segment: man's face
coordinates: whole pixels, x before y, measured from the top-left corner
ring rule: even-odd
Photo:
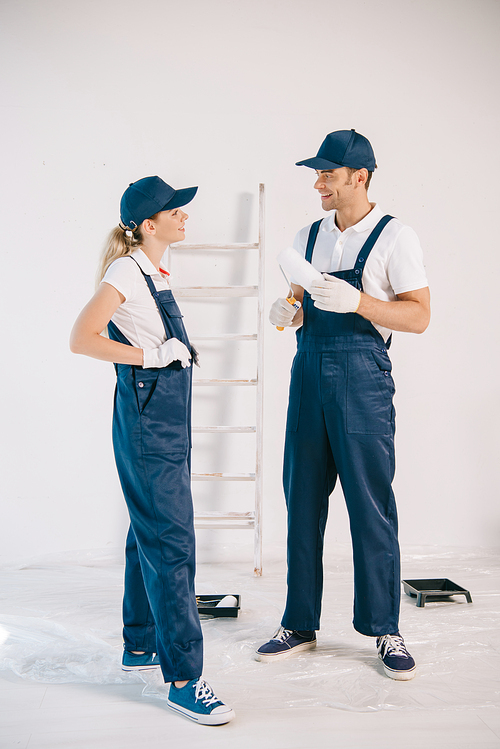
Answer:
[[[345,167],[335,169],[316,171],[317,179],[313,187],[320,193],[323,210],[328,211],[335,209],[341,209],[353,202],[355,186],[355,173],[351,175]]]

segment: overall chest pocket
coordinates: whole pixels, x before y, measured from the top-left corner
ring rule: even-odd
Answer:
[[[165,292],[166,298],[161,293],[158,300],[160,308],[160,312],[164,325],[168,338],[176,338],[186,343],[187,337],[183,322],[183,316],[175,300],[172,296],[170,292]]]
[[[170,292],[160,292],[158,298],[159,303],[163,311],[167,316],[169,318],[182,318],[183,316],[175,300]]]
[[[327,337],[336,336],[348,336],[354,334],[355,318],[355,313],[347,313],[343,314],[321,310],[315,307],[313,300],[309,297],[304,313],[304,329],[307,334],[313,336]]]

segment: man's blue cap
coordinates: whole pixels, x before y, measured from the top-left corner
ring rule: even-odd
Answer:
[[[199,187],[193,187],[176,190],[157,176],[143,178],[129,185],[121,198],[120,209],[120,216],[122,224],[128,228],[133,230],[145,220],[159,212],[174,209],[188,204],[194,197]]]
[[[336,131],[327,135],[320,147],[316,157],[297,162],[296,165],[302,165],[319,170],[329,170],[344,167],[356,169],[366,168],[369,172],[373,172],[376,167],[375,156],[370,142],[363,136],[353,129]]]

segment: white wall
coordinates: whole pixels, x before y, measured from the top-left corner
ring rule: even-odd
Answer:
[[[80,3],[57,0],[5,0],[0,7],[3,123],[1,199],[2,223],[3,414],[1,560],[7,561],[47,552],[121,545],[127,521],[111,454],[110,421],[114,374],[111,365],[71,355],[66,342],[74,319],[91,294],[96,263],[106,232],[117,223],[119,196],[130,181],[156,173],[175,186],[200,185],[199,195],[190,207],[188,242],[255,241],[257,233],[257,187],[263,181],[267,190],[267,306],[285,290],[274,258],[301,226],[321,216],[311,173],[293,162],[314,154],[328,131],[354,127],[372,140],[379,166],[370,191],[371,198],[415,228],[423,243],[433,299],[433,322],[424,336],[396,334],[392,351],[398,392],[397,487],[403,544],[497,545],[500,522],[497,470],[498,438],[498,303],[495,291],[499,269],[497,210],[499,106],[497,101],[499,4],[494,0],[350,0],[182,0],[88,0]],[[285,523],[280,477],[289,365],[294,349],[293,335],[266,329],[265,555],[281,554]],[[245,531],[201,533],[201,559],[250,553],[251,540]],[[336,489],[329,527],[330,540],[348,540],[345,510]]]

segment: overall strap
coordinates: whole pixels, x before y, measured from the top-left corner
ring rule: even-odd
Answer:
[[[144,277],[152,296],[155,301],[156,307],[164,328],[167,338],[173,338],[172,331],[168,327],[165,321],[165,314],[160,305],[159,299],[160,295],[156,288],[156,287],[148,274],[144,272],[139,264],[135,258],[130,255],[130,258],[134,261]]]
[[[175,333],[170,328],[168,317],[164,310],[162,308],[159,301],[159,294],[150,276],[144,272],[137,261],[132,257],[138,266],[143,276],[146,281],[151,294],[153,297],[155,302],[164,327],[167,339],[175,337]],[[197,350],[193,345],[188,342],[193,360],[194,363],[199,366],[199,355]],[[188,341],[187,334],[182,325],[183,333],[186,337],[186,341]]]
[[[316,240],[322,220],[318,220],[311,225],[307,242],[305,258],[307,262],[311,263],[314,248]]]
[[[150,276],[144,272],[139,264],[135,259],[136,258],[130,257],[136,263],[144,278],[145,279],[151,294],[154,300],[164,327],[167,339],[173,337],[171,332],[168,328],[165,322],[165,316],[159,302],[159,293],[156,288]]]
[[[364,243],[358,255],[354,268],[356,275],[362,275],[363,270],[367,259],[381,233],[385,227],[394,217],[386,214],[376,225]]]
[[[361,278],[366,261],[370,253],[384,228],[394,217],[386,214],[376,225],[365,242],[358,255],[354,268],[355,274]],[[385,344],[387,350],[390,348],[392,340],[392,333]]]
[[[134,260],[139,268],[148,285],[150,292],[154,299],[158,308],[158,292],[150,276],[144,272],[139,264],[136,259],[130,256],[132,260]]]

